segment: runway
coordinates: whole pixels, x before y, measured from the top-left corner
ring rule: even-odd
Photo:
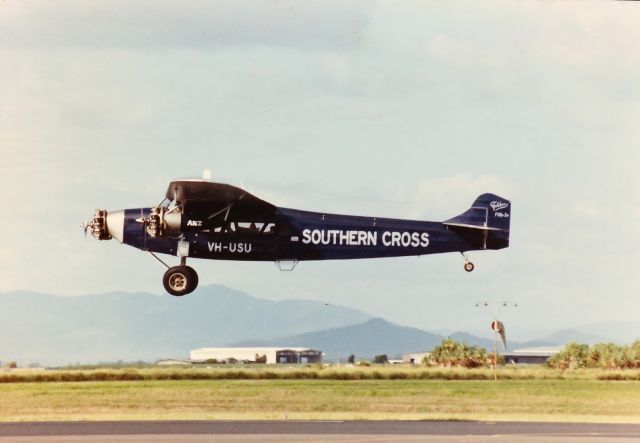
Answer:
[[[640,440],[640,425],[620,424],[603,424],[511,422],[435,421],[119,421],[115,422],[46,422],[0,423],[0,442],[51,441],[87,441],[102,442],[125,441],[135,442],[146,441],[235,441],[264,442],[287,441],[321,442],[334,441],[352,442],[431,441],[459,442],[522,441],[533,443],[550,441],[579,442],[586,440],[594,443],[608,441],[623,442]]]

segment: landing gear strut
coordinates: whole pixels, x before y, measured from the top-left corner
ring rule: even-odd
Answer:
[[[465,254],[461,252],[461,255],[464,257],[465,261],[464,266],[464,270],[467,272],[471,272],[473,271],[475,267],[474,265],[468,258]]]

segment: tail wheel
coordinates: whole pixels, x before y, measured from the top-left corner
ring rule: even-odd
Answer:
[[[473,271],[475,267],[473,263],[469,261],[467,261],[466,263],[465,261],[464,267],[465,271],[470,272],[472,272]]]
[[[197,274],[193,268],[186,266],[176,266],[168,269],[163,276],[163,284],[166,291],[170,294],[176,296],[182,296],[191,293],[197,286],[198,282],[198,278]]]

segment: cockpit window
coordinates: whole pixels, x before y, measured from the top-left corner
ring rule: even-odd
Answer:
[[[228,225],[230,229],[227,231],[242,233],[269,234],[275,233],[275,223],[253,222],[232,222]]]

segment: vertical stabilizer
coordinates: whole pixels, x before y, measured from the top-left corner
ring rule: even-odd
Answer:
[[[471,208],[459,215],[443,222],[446,225],[454,229],[465,230],[476,230],[482,233],[484,249],[500,249],[508,246],[509,242],[510,223],[511,215],[511,201],[493,194],[488,193],[480,195],[474,202]]]

